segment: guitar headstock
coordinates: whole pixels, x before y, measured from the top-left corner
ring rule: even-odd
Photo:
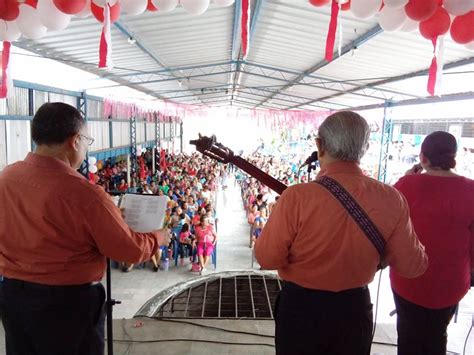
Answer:
[[[234,155],[233,151],[216,141],[215,135],[210,136],[212,137],[203,136],[199,133],[199,138],[196,140],[191,140],[189,143],[196,146],[196,150],[209,157],[223,163],[229,163]]]

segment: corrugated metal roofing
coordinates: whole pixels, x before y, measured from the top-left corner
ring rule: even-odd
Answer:
[[[107,71],[97,68],[101,26],[94,18],[74,19],[65,31],[51,33],[39,40],[20,39],[16,44],[20,47],[48,57],[55,58],[108,79],[116,81],[118,85],[126,85],[159,98],[182,103],[216,106],[234,104],[238,106],[285,109],[302,109],[341,108],[382,103],[386,100],[412,99],[426,96],[427,70],[431,62],[433,49],[430,41],[423,39],[419,33],[385,33],[378,26],[377,16],[370,19],[357,19],[347,12],[340,12],[341,34],[342,55],[328,64],[324,59],[326,38],[330,14],[330,7],[315,8],[305,0],[253,0],[249,55],[243,60],[240,53],[240,0],[232,6],[220,7],[213,5],[201,16],[192,16],[179,7],[171,12],[148,12],[135,17],[123,15],[112,31],[114,69]],[[445,75],[443,93],[474,92],[474,53],[445,36],[445,64],[462,61],[463,65],[446,71],[465,73]],[[130,44],[129,37],[137,42]]]

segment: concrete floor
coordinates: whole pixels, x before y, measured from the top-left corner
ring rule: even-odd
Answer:
[[[167,271],[152,272],[151,267],[133,270],[129,273],[123,273],[118,270],[112,270],[112,295],[114,299],[120,300],[122,304],[115,306],[113,311],[114,325],[114,338],[118,340],[161,340],[161,342],[129,343],[116,341],[114,353],[119,355],[132,354],[142,355],[153,354],[274,354],[273,339],[254,335],[238,334],[217,329],[204,328],[190,324],[181,324],[145,319],[132,318],[141,306],[159,291],[170,286],[197,276],[189,271],[189,264],[184,266],[172,267]],[[242,207],[239,190],[230,183],[229,190],[219,193],[218,204],[218,246],[217,271],[250,269],[251,251],[248,247],[248,227]],[[372,349],[372,354],[396,355],[396,346],[376,343],[396,344],[395,316],[388,315],[394,308],[387,270],[381,278],[377,320],[377,328]],[[468,330],[473,321],[474,307],[474,293],[472,289],[461,303],[458,321],[449,326],[449,338],[448,351],[461,354]],[[273,321],[225,320],[194,320],[189,321],[234,331],[245,331],[254,333],[271,335],[274,331]],[[270,345],[242,345],[216,344],[211,342],[216,341],[225,342],[256,343],[266,342]],[[370,287],[373,303],[375,304],[377,291],[378,275]],[[466,350],[466,354],[474,354],[474,334],[471,334]],[[0,354],[5,354],[3,328],[0,326]],[[185,341],[175,341],[178,339],[189,339]],[[209,267],[209,272],[213,272],[213,268]]]

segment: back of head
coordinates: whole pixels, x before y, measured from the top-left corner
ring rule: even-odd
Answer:
[[[86,122],[85,121],[78,110],[72,106],[64,103],[56,102],[54,103],[46,103],[41,106],[36,113],[32,121],[31,130],[32,140],[38,145],[55,145],[64,143],[71,136],[78,133]]]
[[[370,134],[370,130],[369,126],[363,117],[356,113],[351,111],[339,111],[327,117],[319,128],[318,133],[319,138],[323,147],[332,158],[343,161],[359,161],[364,155],[368,147],[368,142]]]
[[[448,170],[454,168],[456,164],[455,160],[457,149],[457,145],[456,138],[449,133],[441,131],[437,131],[428,135],[423,142],[421,147],[421,151],[425,157],[429,159],[431,168],[440,168],[444,170]]]

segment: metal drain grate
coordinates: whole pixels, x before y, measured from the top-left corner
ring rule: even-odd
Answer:
[[[232,277],[223,277],[210,281],[206,281],[196,286],[187,289],[174,296],[164,303],[156,313],[156,317],[161,318],[230,318],[273,319],[274,304],[277,296],[281,288],[281,283],[279,279],[253,275],[240,275]]]

